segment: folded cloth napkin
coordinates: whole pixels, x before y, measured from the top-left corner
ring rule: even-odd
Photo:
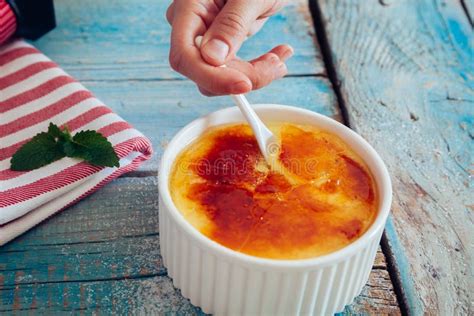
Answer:
[[[150,158],[153,149],[147,138],[94,97],[92,93],[66,73],[38,50],[21,39],[0,47],[0,246],[57,212],[76,202],[125,172],[133,170],[143,161]],[[98,131],[110,141],[120,159],[120,168],[107,168],[95,167],[77,159],[63,158],[51,164],[35,170],[24,172],[10,171],[10,159],[19,148],[37,133],[47,131],[50,121],[59,126],[67,125],[72,134],[78,131],[90,129]]]

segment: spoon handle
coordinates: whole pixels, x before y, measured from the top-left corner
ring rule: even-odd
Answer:
[[[244,116],[251,127],[256,137],[257,142],[259,146],[260,150],[264,156],[265,160],[268,162],[270,161],[269,152],[269,146],[273,143],[275,143],[273,134],[260,119],[249,103],[246,97],[241,94],[236,95],[231,95],[234,102],[239,108]]]
[[[278,145],[275,137],[273,134],[260,119],[251,106],[246,97],[242,94],[238,94],[236,95],[231,95],[232,98],[241,111],[254,132],[259,148],[262,154],[269,165],[271,165],[272,159],[271,155],[275,152],[275,148],[272,148]],[[195,39],[195,43],[198,48],[200,48],[202,40],[202,36],[197,36]],[[222,65],[219,67],[226,67],[226,65]]]

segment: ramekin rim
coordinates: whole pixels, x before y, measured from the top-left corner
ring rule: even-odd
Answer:
[[[382,183],[376,183],[380,201],[377,217],[366,232],[353,242],[340,249],[328,254],[312,258],[298,259],[275,259],[253,256],[230,249],[220,244],[201,233],[185,219],[172,200],[169,188],[169,176],[162,174],[168,159],[172,158],[173,163],[176,157],[168,157],[177,140],[195,125],[213,115],[218,115],[224,112],[237,110],[235,106],[221,109],[195,119],[179,130],[168,144],[162,156],[158,173],[158,184],[159,194],[169,213],[182,231],[199,243],[200,248],[205,248],[218,256],[223,256],[229,260],[237,260],[243,264],[248,265],[290,269],[319,267],[337,263],[361,250],[372,241],[375,236],[384,228],[390,209],[392,198],[392,186],[390,176],[384,162],[372,146],[361,136],[345,125],[325,115],[306,109],[293,106],[277,104],[255,104],[251,106],[256,110],[275,109],[281,109],[299,112],[314,116],[330,124],[339,125],[345,133],[357,140],[358,144],[362,146],[375,161],[376,166],[368,166],[373,175],[373,170],[380,169]]]

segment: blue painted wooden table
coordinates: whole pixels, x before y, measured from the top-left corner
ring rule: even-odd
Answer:
[[[246,43],[239,54],[243,57],[251,57],[253,52],[262,52],[283,41],[294,46],[296,55],[289,63],[289,76],[248,96],[252,103],[271,102],[301,106],[330,116],[345,123],[368,139],[384,158],[391,172],[394,186],[394,201],[390,218],[368,284],[354,303],[346,308],[346,314],[429,314],[452,315],[472,314],[473,194],[472,190],[474,121],[473,5],[470,1],[428,0],[312,1],[296,0],[273,18],[259,34]],[[151,139],[155,149],[154,158],[135,171],[114,181],[96,193],[48,220],[0,249],[0,314],[37,313],[202,314],[172,286],[160,256],[157,192],[157,164],[163,149],[174,133],[193,119],[211,111],[230,105],[227,98],[207,98],[200,96],[193,84],[175,73],[168,67],[169,28],[164,19],[167,2],[148,0],[132,1],[60,0],[55,2],[58,27],[34,44],[89,88],[102,100]]]

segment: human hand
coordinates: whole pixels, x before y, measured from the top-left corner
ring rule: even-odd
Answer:
[[[244,61],[236,57],[236,53],[246,38],[256,33],[263,25],[267,19],[281,8],[286,1],[276,0],[174,0],[167,12],[167,18],[172,27],[170,57],[170,63],[173,69],[194,81],[198,85],[200,92],[207,96],[245,93],[266,86],[274,80],[283,77],[288,72],[284,61],[293,55],[293,49],[287,45],[280,45],[263,55],[251,61]],[[201,50],[195,44],[195,37],[203,35]],[[217,67],[226,64],[223,68]]]

